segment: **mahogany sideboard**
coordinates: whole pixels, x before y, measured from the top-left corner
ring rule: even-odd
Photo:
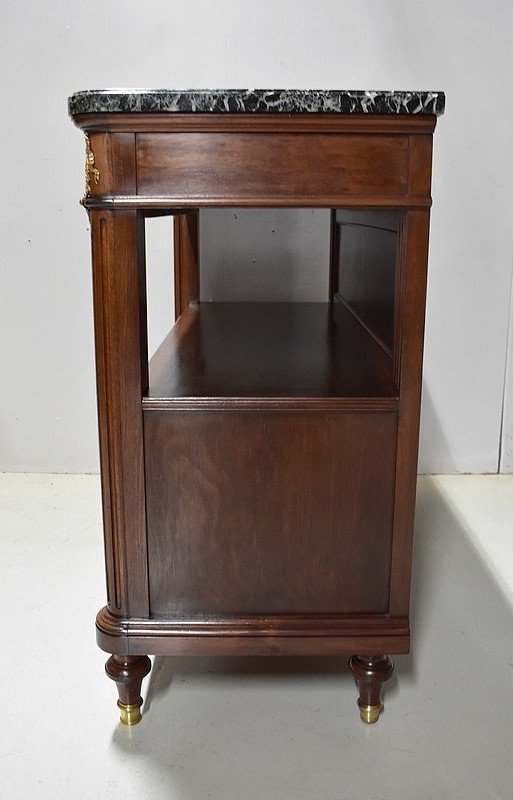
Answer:
[[[382,686],[394,671],[390,655],[409,652],[409,602],[416,481],[431,180],[432,133],[446,101],[442,92],[235,90],[102,90],[79,92],[69,99],[69,114],[86,135],[86,192],[83,202],[91,221],[98,406],[108,604],[96,618],[98,646],[111,654],[105,669],[118,686],[121,721],[130,725],[140,721],[141,682],[150,669],[149,655],[346,655],[358,688],[361,720],[372,724],[382,711]],[[331,219],[329,290],[324,303],[200,303],[199,210],[208,207],[303,207],[327,209]],[[152,359],[148,359],[145,260],[145,218],[161,214],[174,215],[175,324]]]

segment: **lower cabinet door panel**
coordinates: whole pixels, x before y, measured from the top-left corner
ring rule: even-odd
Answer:
[[[220,614],[387,613],[388,604],[393,518],[397,416],[392,412],[207,412],[145,410],[144,417],[150,600],[151,615]]]

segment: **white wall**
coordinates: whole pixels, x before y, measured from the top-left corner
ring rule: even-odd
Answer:
[[[77,201],[82,191],[83,139],[66,116],[66,97],[76,89],[109,86],[214,87],[436,88],[447,92],[447,113],[436,130],[421,467],[425,471],[495,471],[498,464],[512,256],[512,165],[511,40],[513,4],[505,1],[335,0],[263,0],[257,3],[213,0],[139,3],[129,0],[24,3],[3,0],[0,50],[2,74],[1,179],[1,271],[0,316],[2,327],[0,413],[0,469],[96,471],[97,467],[88,221]]]
[[[501,445],[500,462],[500,472],[507,473],[513,473],[513,274],[510,297],[509,333],[508,340],[508,352],[504,375],[504,398]]]
[[[201,279],[200,296],[203,301],[275,301],[326,302],[329,296],[330,211],[325,209],[205,209],[200,212],[200,241]]]

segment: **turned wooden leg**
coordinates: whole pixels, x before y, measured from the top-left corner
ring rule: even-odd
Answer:
[[[123,724],[130,726],[137,724],[141,718],[140,709],[143,701],[140,695],[142,680],[150,671],[152,665],[148,656],[124,656],[112,655],[105,664],[106,673],[117,685],[119,697],[117,704],[120,711],[120,719]]]
[[[354,655],[349,662],[349,667],[355,679],[359,692],[358,705],[362,721],[368,724],[375,723],[384,707],[382,701],[382,689],[384,682],[391,677],[394,667],[392,660],[386,655],[371,656],[367,655]]]

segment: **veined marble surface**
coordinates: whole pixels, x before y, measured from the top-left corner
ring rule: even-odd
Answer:
[[[332,90],[254,89],[209,89],[187,90],[139,89],[102,89],[76,92],[68,101],[70,115],[93,113],[167,112],[171,113],[295,113],[366,114],[443,114],[445,105],[445,94],[439,91]]]

